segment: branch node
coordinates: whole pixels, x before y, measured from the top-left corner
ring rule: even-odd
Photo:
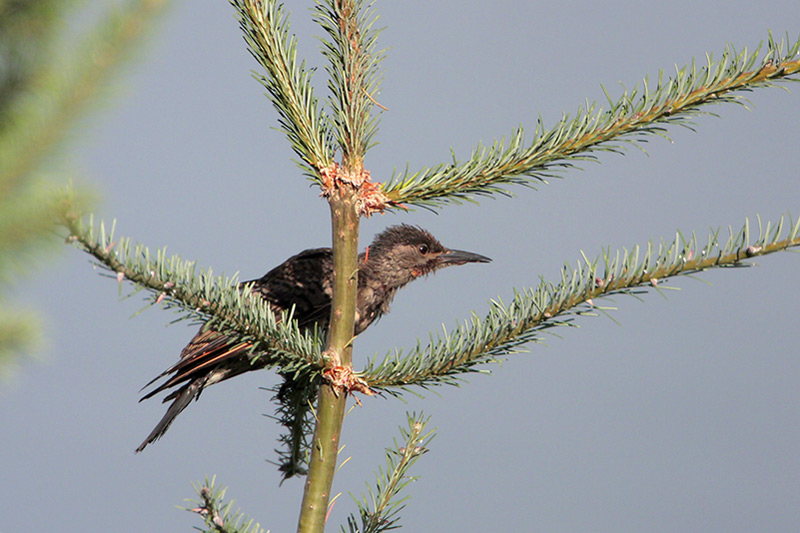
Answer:
[[[370,171],[362,168],[356,171],[347,169],[336,162],[319,169],[319,173],[322,185],[321,197],[330,198],[337,192],[345,190],[355,191],[356,197],[356,205],[359,215],[368,217],[375,213],[382,213],[390,205],[395,205],[383,191],[381,183],[371,181]]]
[[[760,246],[759,246],[752,245],[747,247],[746,252],[747,257],[751,257],[759,253],[764,249]]]
[[[353,394],[355,400],[360,406],[360,401],[355,397],[354,393],[359,392],[368,396],[374,396],[374,392],[369,386],[367,382],[354,374],[351,368],[335,365],[324,370],[322,374],[324,379],[331,384],[333,389],[337,396],[342,392],[346,394]]]

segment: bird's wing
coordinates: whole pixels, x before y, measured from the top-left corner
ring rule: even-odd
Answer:
[[[253,343],[247,342],[233,343],[229,337],[213,329],[201,329],[183,349],[179,361],[174,364],[148,383],[144,388],[148,387],[162,377],[173,374],[170,378],[153,390],[143,396],[141,400],[147,399],[164,390],[168,389],[186,381],[192,380],[205,374],[211,369],[226,361],[247,361],[246,355]],[[163,400],[169,401],[174,396],[170,395]]]
[[[267,300],[275,314],[294,308],[293,318],[297,320],[300,328],[309,328],[317,324],[323,327],[328,321],[331,302],[332,254],[330,249],[321,248],[303,251],[273,269],[261,278],[244,282],[240,286],[252,285],[252,291]],[[142,401],[179,384],[206,376],[216,369],[221,369],[213,382],[228,378],[253,368],[250,364],[252,342],[237,342],[216,330],[208,328],[202,328],[183,349],[177,362],[148,383],[145,389],[161,378],[172,374],[166,381],[142,397]],[[173,400],[180,391],[174,391],[163,400]]]
[[[244,284],[252,284],[253,293],[259,293],[270,302],[274,310],[288,311],[294,309],[292,317],[297,321],[300,328],[313,328],[314,324],[324,329],[329,320],[332,295],[332,251],[328,248],[319,248],[304,251],[292,257],[259,279]]]

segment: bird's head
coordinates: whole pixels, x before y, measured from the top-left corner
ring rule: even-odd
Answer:
[[[404,224],[390,227],[377,236],[364,255],[366,266],[386,285],[398,288],[419,277],[424,276],[445,267],[473,262],[486,263],[492,261],[488,257],[465,251],[448,249],[427,231],[418,227]]]

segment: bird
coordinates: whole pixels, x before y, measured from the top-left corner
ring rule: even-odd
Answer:
[[[398,290],[414,280],[446,267],[471,263],[488,263],[492,259],[476,253],[446,248],[428,231],[416,226],[402,224],[389,227],[380,233],[358,258],[357,295],[354,334],[360,334],[379,318],[389,312],[389,306]],[[237,341],[211,328],[203,327],[182,350],[178,361],[144,386],[144,390],[163,377],[170,375],[164,382],[143,396],[140,401],[150,398],[163,391],[174,389],[163,399],[163,403],[171,401],[166,413],[136,451],[141,452],[148,445],[162,437],[175,419],[193,400],[197,400],[204,388],[246,372],[263,369],[268,358],[254,358],[248,342]],[[291,257],[258,279],[242,282],[240,288],[250,286],[253,295],[262,297],[278,317],[282,312],[293,310],[292,317],[301,329],[324,331],[329,322],[333,289],[333,254],[331,248],[317,248],[303,251]]]

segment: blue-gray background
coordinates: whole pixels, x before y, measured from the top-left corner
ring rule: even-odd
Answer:
[[[354,507],[347,493],[360,493],[405,419],[404,411],[425,409],[439,435],[418,465],[403,523],[409,531],[799,531],[800,520],[800,358],[797,353],[800,257],[787,253],[760,259],[754,269],[721,270],[671,283],[683,291],[597,303],[619,306],[614,319],[591,318],[491,370],[494,376],[472,376],[464,387],[440,389],[423,400],[367,400],[346,419],[343,458],[352,457],[336,478],[334,492],[343,492],[330,517],[335,525]],[[243,508],[273,532],[294,529],[303,482],[296,478],[281,486],[271,459],[278,428],[261,415],[273,409],[261,387],[276,381],[270,372],[254,373],[213,388],[183,414],[164,439],[137,456],[132,452],[164,412],[158,401],[137,404],[139,387],[174,361],[193,329],[166,325],[174,316],[154,309],[129,319],[144,304],[137,298],[118,303],[116,282],[96,275],[84,254],[65,249],[61,261],[25,281],[18,298],[46,312],[51,344],[42,361],[29,364],[0,396],[0,422],[3,428],[0,495],[6,509],[0,531],[189,531],[199,519],[174,507],[193,494],[190,483],[214,473]],[[262,88],[248,73],[257,66],[246,51],[229,5],[219,2],[181,2],[166,16],[144,54],[118,80],[110,104],[83,124],[71,146],[68,167],[102,191],[101,216],[118,219],[118,233],[225,272],[255,278],[300,249],[329,244],[328,208],[299,173]],[[601,83],[615,96],[642,78],[721,50],[726,42],[753,48],[771,29],[778,35],[800,33],[800,3],[789,0],[768,3],[692,2],[494,2],[381,2],[382,45],[390,48],[380,103],[386,106],[377,145],[365,161],[378,181],[407,164],[413,169],[450,160],[450,147],[463,159],[479,140],[488,145],[521,124],[532,133],[539,113],[548,127],[587,100],[603,99]],[[513,289],[557,278],[562,262],[658,238],[672,239],[676,228],[704,235],[710,227],[739,226],[747,216],[775,219],[788,210],[800,216],[797,144],[800,133],[800,96],[772,88],[749,94],[754,111],[733,104],[707,109],[722,116],[698,118],[696,132],[672,128],[672,142],[651,136],[646,155],[633,148],[623,158],[609,153],[537,191],[516,188],[517,197],[445,209],[438,216],[422,211],[373,217],[362,224],[362,246],[387,225],[406,221],[427,227],[447,245],[487,254],[495,262],[451,269],[404,289],[387,317],[358,338],[356,362],[394,346],[411,346],[430,331],[486,309],[489,298],[511,299]],[[323,67],[308,9],[291,5],[301,55]],[[323,95],[324,72],[315,81]]]

